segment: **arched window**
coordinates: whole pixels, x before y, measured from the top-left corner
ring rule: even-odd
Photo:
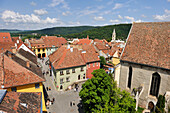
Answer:
[[[41,58],[41,54],[38,54],[38,58]]]
[[[131,88],[132,74],[132,67],[130,65],[129,70],[128,82],[127,87],[130,88]]]
[[[161,79],[160,75],[156,72],[152,74],[152,80],[150,90],[150,94],[157,97],[159,92],[160,83]]]
[[[80,80],[80,75],[78,75],[78,80]]]

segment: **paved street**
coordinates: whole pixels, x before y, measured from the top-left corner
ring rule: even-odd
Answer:
[[[51,90],[49,91],[46,90],[49,98],[50,98],[51,101],[53,97],[54,99],[55,97],[55,102],[51,105],[47,106],[47,109],[48,113],[83,113],[81,109],[80,108],[80,100],[79,93],[81,85],[80,83],[79,86],[80,86],[78,92],[74,92],[74,90],[64,91],[56,91],[55,87],[52,81],[52,77],[48,74],[45,74],[46,82],[44,82],[44,86],[45,88],[47,87],[51,87]],[[49,71],[49,69],[48,65],[45,65],[45,61],[49,58],[45,58],[42,64],[42,60],[38,60],[42,66],[42,71],[46,71],[45,72]]]

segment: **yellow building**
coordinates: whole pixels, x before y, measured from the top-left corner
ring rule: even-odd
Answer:
[[[119,53],[118,49],[114,54],[112,58],[112,62],[115,66],[120,63],[120,57],[118,53]]]
[[[8,90],[6,91],[24,92],[41,92],[42,94],[42,111],[46,112],[47,111],[46,109],[44,95],[43,90],[43,86],[42,82],[45,82],[45,78],[43,76],[40,68],[36,66],[31,64],[29,61],[25,61],[21,59],[14,54],[10,52],[8,52],[0,56],[0,71],[4,71],[0,73],[1,79],[1,83],[0,81],[1,88],[6,89]]]
[[[44,39],[39,38],[41,39],[33,39],[29,40],[32,50],[33,52],[34,50],[34,53],[39,57],[37,58],[41,58],[46,57],[46,53],[47,53],[45,44],[43,40]]]

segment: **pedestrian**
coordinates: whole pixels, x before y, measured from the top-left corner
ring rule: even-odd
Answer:
[[[51,90],[51,87],[49,87],[49,90]]]
[[[48,87],[46,87],[46,88],[48,92]]]
[[[55,99],[53,96],[53,101],[54,103]]]
[[[72,102],[71,100],[70,105],[72,108]]]

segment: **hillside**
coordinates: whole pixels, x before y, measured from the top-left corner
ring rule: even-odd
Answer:
[[[19,32],[22,34],[27,34],[36,33],[40,34],[55,35],[56,34],[61,35],[65,35],[74,33],[78,33],[82,32],[86,30],[89,30],[97,27],[89,26],[78,26],[76,27],[58,27],[48,28],[40,30],[36,30],[24,32]]]
[[[14,29],[0,29],[0,32],[4,32],[15,33],[22,32],[20,30]]]
[[[76,33],[72,34],[64,35],[64,37],[69,38],[83,38],[87,37],[88,34],[90,38],[95,39],[95,38],[100,39],[105,39],[109,41],[111,40],[113,29],[117,30],[116,31],[116,35],[117,39],[120,39],[125,40],[127,38],[129,31],[131,27],[131,24],[121,24],[117,25],[112,25],[101,27],[100,27],[93,29],[87,30],[80,33]]]

